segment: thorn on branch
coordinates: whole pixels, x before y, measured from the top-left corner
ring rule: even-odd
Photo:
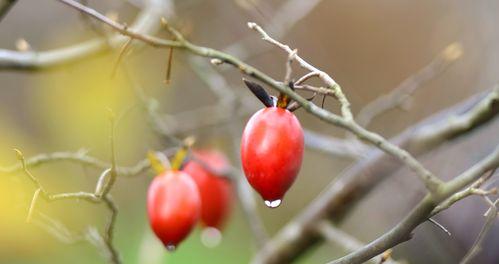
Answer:
[[[432,218],[428,218],[428,221],[433,224],[437,227],[443,231],[449,236],[451,236],[451,234],[449,230],[447,229],[441,224],[434,219]]]
[[[32,219],[33,214],[35,209],[36,203],[37,205],[38,198],[42,189],[40,188],[38,188],[34,193],[31,203],[29,208],[28,213],[26,220],[27,223],[30,223]]]
[[[133,38],[129,38],[122,46],[118,54],[118,56],[114,64],[111,77],[112,76],[113,78],[116,74],[117,70],[125,56],[129,55],[131,52],[131,50],[131,49],[128,48],[130,47],[133,40]],[[130,51],[129,53],[126,51]]]
[[[168,57],[166,70],[166,74],[165,78],[164,83],[168,85],[169,83],[170,85],[171,77],[172,62],[173,58],[173,49],[171,46],[168,51]]]

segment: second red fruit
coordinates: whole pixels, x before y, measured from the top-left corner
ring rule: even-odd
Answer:
[[[267,107],[259,111],[252,116],[245,127],[242,137],[241,146],[241,155],[242,165],[246,176],[249,182],[256,191],[261,195],[268,207],[277,207],[280,203],[283,197],[294,181],[300,169],[302,161],[304,145],[304,139],[302,127],[294,114],[285,109],[277,107]]]
[[[202,204],[201,209],[201,222],[206,226],[221,229],[230,212],[233,198],[231,184],[229,179],[225,178],[221,175],[217,175],[218,172],[222,172],[228,168],[229,163],[222,153],[212,150],[198,150],[193,153],[194,159],[189,161],[185,166],[183,170],[191,176],[197,184],[201,197]]]

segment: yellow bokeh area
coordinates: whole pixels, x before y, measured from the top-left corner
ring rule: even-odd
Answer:
[[[49,248],[54,244],[44,241],[46,236],[36,226],[26,223],[29,205],[31,201],[35,188],[31,181],[22,172],[16,173],[6,173],[4,170],[18,163],[15,158],[13,148],[13,144],[18,144],[24,146],[26,152],[30,152],[33,150],[26,146],[33,145],[33,141],[25,134],[16,128],[16,125],[12,123],[10,119],[0,115],[0,132],[1,130],[0,153],[1,166],[0,175],[0,244],[9,246],[0,248],[0,255],[5,256],[11,254],[36,254]],[[49,185],[54,187],[58,185],[54,180]]]
[[[104,56],[79,65],[71,66],[69,71],[64,71],[51,73],[39,83],[37,83],[38,89],[33,89],[32,104],[33,113],[37,118],[38,122],[45,132],[54,137],[56,143],[65,148],[69,146],[80,147],[99,148],[107,137],[109,129],[109,108],[118,116],[132,106],[136,101],[131,87],[125,76],[119,72],[114,75],[115,59],[110,56]],[[121,127],[130,139],[140,134],[140,127]],[[129,125],[134,122],[125,122]],[[132,140],[128,143],[137,142]]]
[[[93,156],[105,161],[110,161],[110,130],[109,109],[115,114],[118,123],[115,136],[117,157],[119,165],[132,165],[145,157],[145,152],[149,148],[146,143],[147,128],[143,113],[136,105],[137,99],[124,72],[119,70],[113,75],[116,54],[108,54],[90,59],[76,65],[66,66],[61,70],[49,71],[30,79],[30,88],[19,110],[33,122],[29,128],[21,127],[12,119],[17,117],[0,117],[0,128],[2,140],[0,144],[0,166],[7,168],[20,162],[15,159],[13,148],[19,148],[27,158],[38,154],[59,151],[75,151],[85,149]],[[22,171],[15,173],[0,173],[0,244],[9,246],[0,247],[1,261],[21,255],[41,261],[40,257],[49,251],[58,256],[67,250],[68,245],[61,243],[36,223],[47,222],[40,214],[44,214],[61,223],[71,232],[82,233],[91,225],[103,229],[108,213],[104,206],[89,204],[83,201],[58,201],[49,203],[40,199],[35,211],[33,224],[25,223],[29,207],[36,187]],[[50,193],[86,191],[92,192],[100,171],[84,168],[77,164],[60,162],[47,164],[30,170]],[[91,250],[91,258],[100,259],[94,248],[88,245],[84,248]],[[69,249],[82,251],[82,247]],[[119,195],[116,200],[120,202]]]

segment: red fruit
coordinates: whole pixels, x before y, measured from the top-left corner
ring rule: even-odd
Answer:
[[[261,195],[268,207],[277,207],[280,203],[285,193],[290,187],[294,181],[300,169],[303,155],[304,142],[303,131],[299,122],[295,115],[285,109],[276,107],[269,107],[259,111],[252,116],[245,127],[242,137],[241,146],[241,156],[242,164],[246,177],[253,188]]]
[[[175,171],[167,171],[154,178],[148,189],[147,204],[150,225],[157,237],[161,240],[168,250],[173,250],[191,231],[199,219],[201,207],[201,201],[198,189],[195,183],[189,175],[184,172],[173,170]]]
[[[219,152],[211,150],[206,150],[202,151],[197,151],[193,152],[194,160],[189,161],[185,166],[183,170],[191,176],[197,184],[200,194],[202,203],[201,210],[201,221],[206,226],[221,229],[230,212],[233,198],[232,193],[231,181],[219,175],[214,174],[214,172],[221,172],[227,169],[229,163],[223,154]],[[207,165],[212,171],[206,168]]]

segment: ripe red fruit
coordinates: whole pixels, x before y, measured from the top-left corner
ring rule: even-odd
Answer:
[[[290,187],[294,181],[300,169],[303,155],[304,142],[303,131],[299,122],[295,115],[285,109],[277,107],[267,107],[254,114],[247,123],[242,136],[241,147],[241,155],[242,165],[246,176],[249,182],[252,186],[262,197],[265,201],[266,205],[270,207],[275,207],[279,206],[285,193]]]
[[[219,175],[216,175],[216,172],[222,172],[228,168],[229,163],[224,155],[218,151],[210,150],[198,150],[193,153],[194,159],[189,161],[184,167],[183,171],[189,174],[194,180],[198,187],[200,194],[202,203],[201,210],[201,222],[206,226],[221,229],[230,212],[233,199],[232,194],[232,188],[230,180]]]
[[[189,234],[199,219],[201,207],[201,201],[198,189],[195,183],[189,175],[184,172],[174,170],[167,171],[154,178],[148,189],[147,205],[149,220],[151,226],[155,234],[163,243],[168,250],[174,250],[177,245]]]

